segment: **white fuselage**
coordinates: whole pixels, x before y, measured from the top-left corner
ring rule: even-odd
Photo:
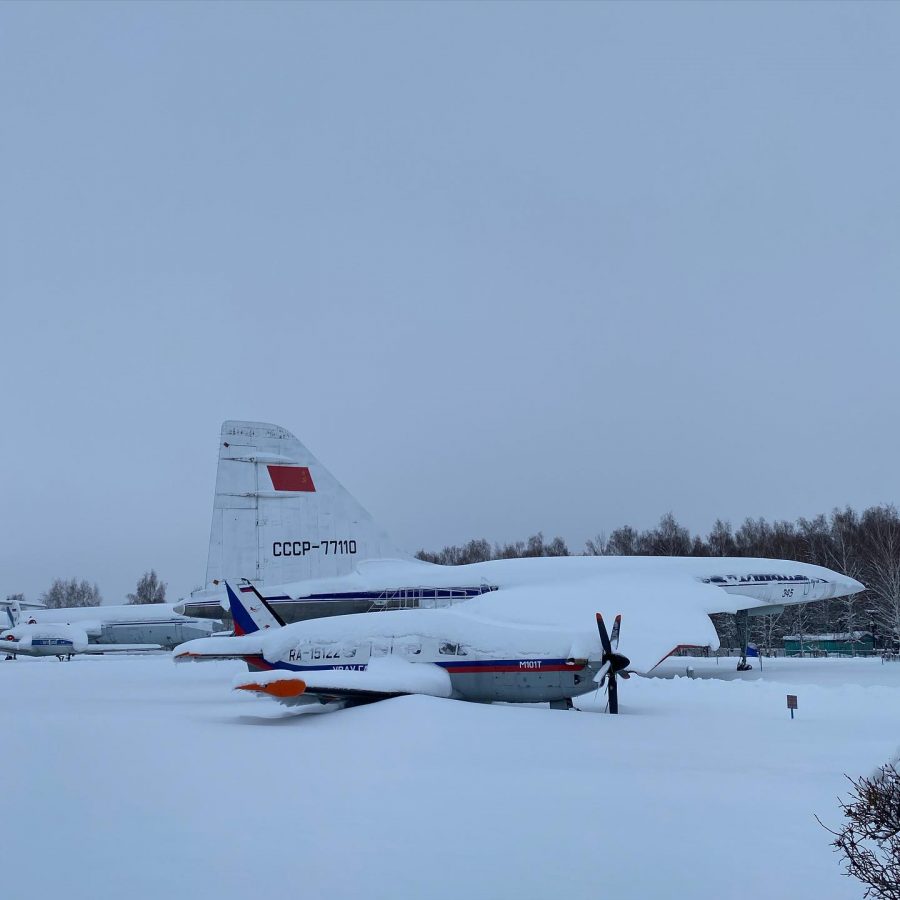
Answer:
[[[17,627],[33,626],[60,628],[71,627],[88,642],[115,645],[154,644],[169,649],[184,641],[210,635],[215,627],[212,619],[198,620],[176,613],[173,604],[141,604],[23,610]]]
[[[88,637],[84,629],[64,624],[22,624],[0,632],[0,653],[15,654],[26,654],[30,656],[55,656],[60,657],[69,656],[83,651],[88,646]]]
[[[587,627],[580,635],[564,629],[526,627],[494,622],[453,610],[412,610],[343,616],[295,623],[261,637],[257,634],[234,638],[215,638],[195,643],[232,652],[243,644],[263,653],[248,652],[245,658],[252,670],[302,674],[329,671],[366,670],[374,661],[390,659],[439,668],[449,676],[454,697],[468,700],[518,702],[550,702],[568,699],[596,688],[591,678],[599,666],[601,652],[598,635]]]

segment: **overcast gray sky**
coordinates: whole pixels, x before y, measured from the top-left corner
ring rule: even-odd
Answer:
[[[227,417],[277,422],[295,433],[409,550],[470,539],[512,540],[542,529],[580,549],[587,537],[627,522],[645,528],[669,510],[694,530],[706,531],[716,518],[788,517],[897,500],[900,291],[900,4],[147,4],[5,4],[0,7],[0,272],[3,426],[0,442],[0,590],[36,596],[57,576],[97,580],[107,602],[120,601],[143,571],[154,566],[177,598],[204,579],[219,424]]]

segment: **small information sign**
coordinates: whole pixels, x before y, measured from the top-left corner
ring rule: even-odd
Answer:
[[[794,717],[794,710],[798,709],[798,699],[796,695],[787,694],[787,707],[790,711],[792,720]]]

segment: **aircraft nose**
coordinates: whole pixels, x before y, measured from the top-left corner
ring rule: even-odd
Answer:
[[[847,577],[846,581],[848,585],[848,594],[855,594],[866,590],[866,586],[862,583],[854,579]]]

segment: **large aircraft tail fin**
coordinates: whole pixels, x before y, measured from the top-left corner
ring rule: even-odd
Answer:
[[[227,597],[234,625],[234,632],[236,636],[240,636],[270,629],[276,629],[284,626],[284,622],[253,585],[245,584],[236,592],[227,581],[226,584]]]
[[[394,548],[386,533],[377,526],[370,515],[292,433],[276,425],[228,420],[222,424],[206,581],[207,586],[216,581],[249,579],[261,585],[284,584],[309,579],[349,574],[361,560],[405,556]]]

